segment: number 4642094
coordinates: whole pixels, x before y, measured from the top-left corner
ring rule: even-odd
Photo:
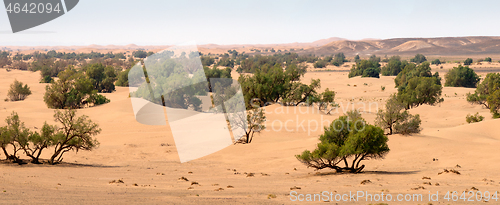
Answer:
[[[458,200],[467,201],[488,201],[493,200],[498,201],[498,192],[495,192],[492,194],[488,191],[483,192],[479,191],[471,191],[465,192],[465,191],[460,194],[456,191],[451,192],[450,194],[449,190],[446,195],[444,197],[445,200],[452,201],[460,201]]]
[[[54,6],[50,3],[45,3],[47,4],[41,3],[26,3],[23,5],[19,3],[9,3],[6,8],[7,12],[10,13],[29,13],[33,14],[40,13],[50,13],[55,12],[60,13],[61,11],[59,3],[58,3]]]

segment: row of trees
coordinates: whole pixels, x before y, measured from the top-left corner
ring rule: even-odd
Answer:
[[[39,164],[42,163],[40,159],[44,150],[53,149],[53,153],[47,162],[50,164],[56,164],[62,162],[64,154],[69,151],[92,150],[99,146],[99,142],[93,137],[102,131],[97,124],[93,122],[86,116],[77,117],[75,110],[66,110],[62,112],[57,110],[54,115],[54,120],[61,125],[50,125],[45,122],[39,131],[32,131],[25,126],[24,122],[21,121],[18,114],[14,112],[4,121],[8,124],[0,129],[0,146],[6,159],[21,164],[23,161],[18,154],[23,153],[31,159],[31,163]]]

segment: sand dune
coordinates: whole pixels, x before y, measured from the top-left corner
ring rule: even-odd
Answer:
[[[412,136],[390,135],[389,146],[391,150],[384,160],[372,160],[364,162],[366,166],[364,173],[354,175],[346,174],[335,174],[330,170],[316,171],[301,164],[293,157],[306,149],[314,149],[322,130],[321,123],[317,125],[312,122],[326,122],[336,119],[342,112],[326,115],[311,107],[283,107],[277,104],[266,107],[268,129],[257,135],[250,145],[232,145],[216,153],[185,163],[181,164],[169,126],[148,126],[136,122],[128,94],[128,88],[118,87],[116,92],[104,95],[111,99],[111,103],[95,107],[78,110],[79,115],[85,114],[100,125],[102,132],[97,138],[102,146],[91,152],[67,153],[64,158],[64,162],[73,163],[54,166],[29,164],[21,166],[4,162],[0,166],[0,191],[2,203],[13,204],[49,203],[108,204],[138,203],[153,204],[290,204],[290,188],[300,193],[318,193],[322,191],[345,193],[352,191],[367,191],[373,193],[409,194],[434,192],[463,191],[472,187],[491,192],[499,190],[500,176],[497,163],[500,153],[499,120],[493,120],[487,110],[478,105],[471,105],[465,101],[465,94],[474,90],[465,88],[444,88],[445,100],[442,104],[435,106],[424,105],[409,111],[421,115],[423,132]],[[328,88],[337,91],[336,102],[343,105],[343,109],[362,108],[364,103],[372,103],[372,110],[367,109],[363,116],[370,124],[375,120],[376,104],[381,108],[389,95],[395,92],[394,77],[368,78],[357,77],[349,79],[346,72],[308,72],[302,81],[309,83],[311,79],[321,78],[322,90]],[[0,119],[4,119],[13,111],[17,112],[29,128],[40,127],[44,121],[55,124],[52,119],[53,110],[47,108],[43,102],[44,84],[38,83],[40,74],[24,71],[7,71],[0,69],[0,96],[6,96],[9,85],[16,79],[30,85],[33,94],[22,102],[0,102]],[[473,124],[465,124],[465,115],[477,112],[486,117],[485,121]],[[455,169],[462,174],[445,173],[438,175],[444,169]],[[424,202],[393,203],[388,204],[428,204]],[[458,203],[442,202],[446,204],[471,204],[466,202]],[[275,194],[276,198],[268,199],[268,194]],[[355,204],[368,204],[372,202],[361,201]],[[370,180],[371,183],[359,184],[364,180]],[[289,120],[287,127],[279,126]],[[412,190],[421,186],[426,189]],[[188,181],[178,179],[184,176]],[[120,178],[124,183],[116,183]],[[385,91],[380,90],[385,85]]]

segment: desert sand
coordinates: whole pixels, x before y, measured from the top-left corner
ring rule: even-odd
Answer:
[[[112,101],[104,105],[78,110],[78,115],[87,115],[102,128],[101,134],[96,137],[101,144],[99,148],[91,152],[85,151],[66,153],[63,164],[53,166],[27,164],[22,166],[4,161],[0,163],[0,195],[2,204],[179,204],[292,204],[290,193],[292,189],[300,194],[315,194],[324,191],[342,194],[359,191],[371,193],[410,194],[423,194],[423,201],[398,202],[384,202],[390,204],[428,204],[428,193],[440,192],[440,201],[432,204],[474,204],[483,202],[447,202],[442,198],[447,191],[465,191],[474,187],[481,191],[500,192],[500,175],[498,162],[500,158],[500,120],[493,120],[489,111],[480,106],[467,103],[464,96],[475,89],[443,87],[444,102],[436,106],[423,105],[409,111],[422,117],[422,133],[409,136],[390,135],[388,144],[391,150],[384,160],[362,161],[367,166],[361,174],[335,174],[333,170],[316,170],[303,166],[294,156],[307,149],[312,150],[319,141],[318,137],[323,131],[322,125],[307,123],[312,120],[319,122],[331,121],[342,115],[343,111],[326,115],[311,107],[284,107],[273,105],[266,107],[267,130],[256,136],[251,144],[231,145],[213,154],[181,164],[169,126],[149,126],[136,123],[127,87],[117,87],[115,93],[103,94]],[[308,72],[302,80],[307,83],[316,78],[321,79],[322,90],[328,88],[337,92],[335,101],[346,109],[361,108],[363,102],[372,104],[362,115],[368,122],[373,124],[377,107],[382,108],[390,94],[395,92],[394,77],[368,78],[347,78],[347,72],[324,71],[320,72]],[[15,110],[30,129],[40,128],[44,121],[54,125],[53,116],[54,110],[47,108],[43,100],[46,84],[39,84],[40,74],[35,72],[0,69],[0,97],[6,97],[9,85],[16,79],[29,85],[33,93],[26,100],[17,102],[0,102],[0,126],[6,125],[2,120]],[[465,115],[478,112],[486,118],[482,123],[466,124]],[[374,204],[382,202],[362,201],[355,202],[337,202],[341,204]],[[446,173],[438,174],[445,169],[455,169],[462,174]],[[280,129],[279,122],[291,121],[287,129]],[[443,77],[446,69],[436,68]],[[47,150],[43,158],[47,158],[51,151]],[[277,197],[269,199],[270,194]],[[492,200],[489,204],[499,203]],[[387,87],[383,92],[381,86]],[[365,179],[370,181],[362,184]]]

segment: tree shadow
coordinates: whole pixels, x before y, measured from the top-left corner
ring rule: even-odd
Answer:
[[[348,174],[355,175],[375,175],[373,174],[380,175],[407,175],[419,173],[421,171],[363,171],[359,173],[341,172],[332,171],[330,172],[317,172],[313,175],[316,176],[320,176],[339,175],[344,175]]]
[[[22,167],[73,167],[75,168],[80,167],[84,167],[105,168],[114,168],[123,167],[121,166],[111,166],[99,164],[85,164],[79,163],[63,162],[52,165],[48,164],[48,160],[40,159],[41,164],[35,164],[31,163],[31,161],[27,159],[23,159],[22,158],[20,162],[14,162],[10,160],[8,160],[2,159],[1,161],[0,159],[0,164],[1,166]]]

